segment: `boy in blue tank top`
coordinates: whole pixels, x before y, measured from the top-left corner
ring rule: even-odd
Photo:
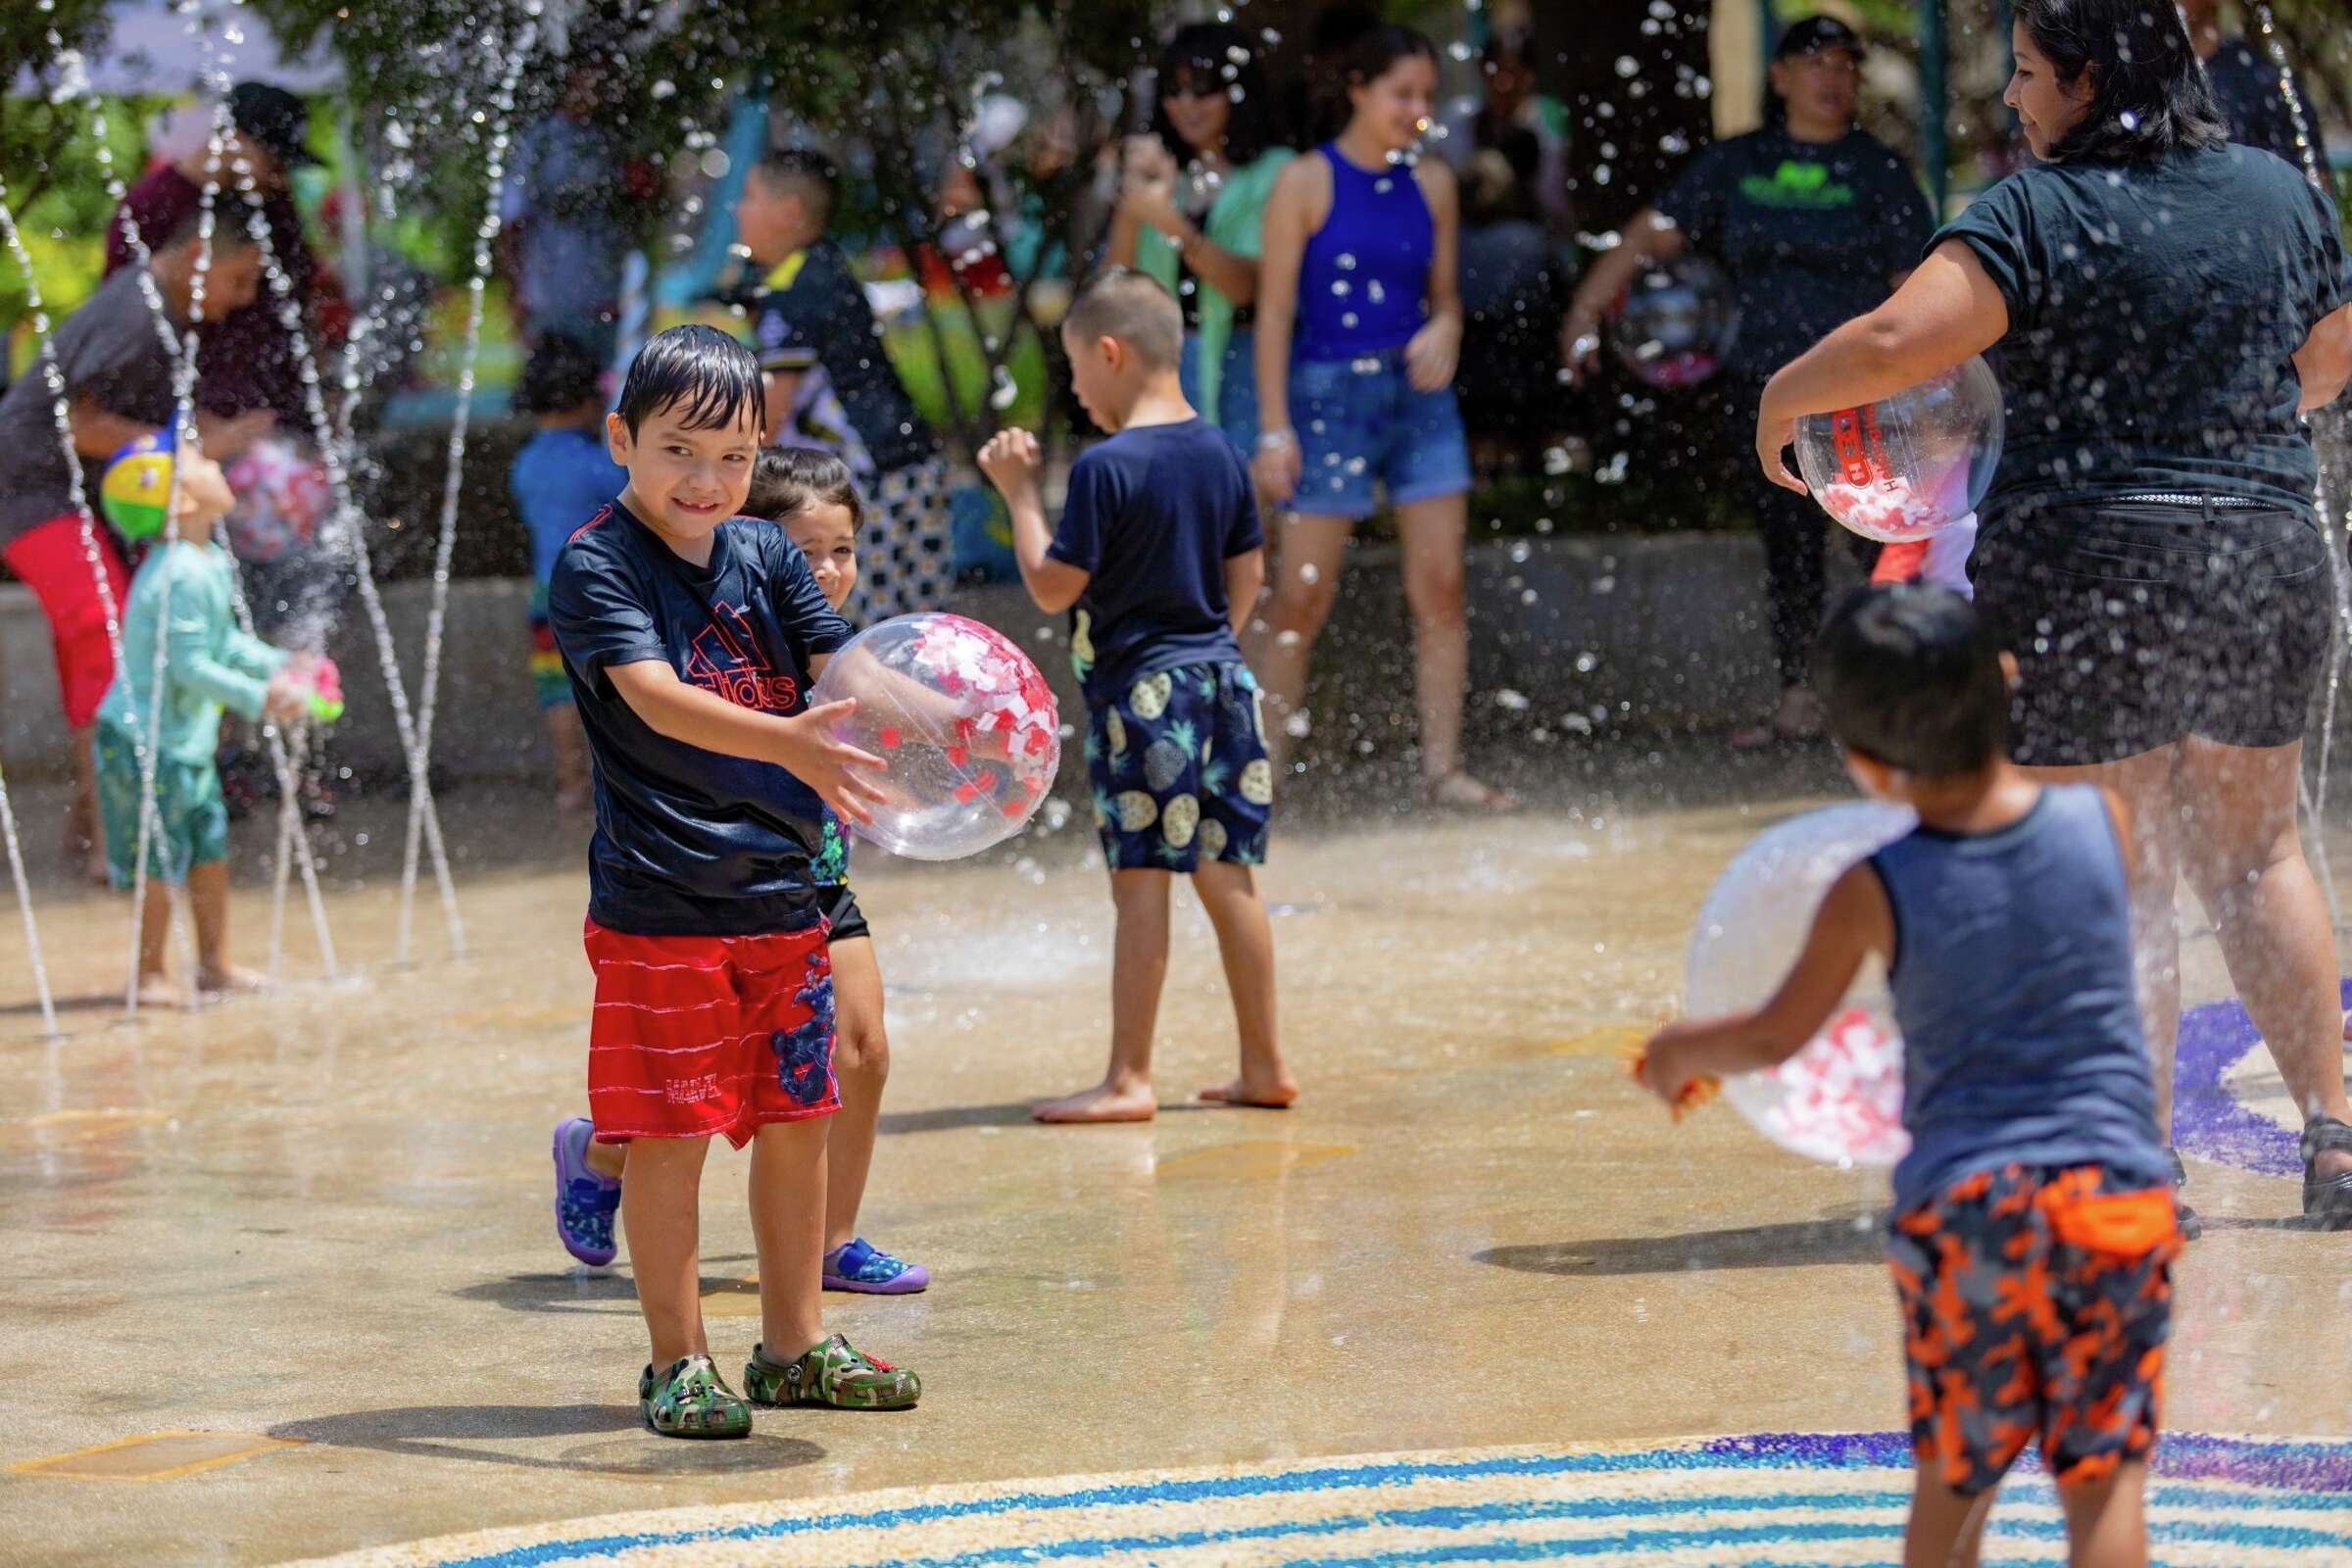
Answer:
[[[1914,807],[1921,825],[1833,884],[1794,966],[1774,998],[1749,1014],[1671,1025],[1648,1044],[1642,1082],[1674,1105],[1696,1079],[1770,1068],[1791,1056],[1830,1019],[1867,956],[1885,959],[1906,1051],[1904,1120],[1913,1148],[1896,1168],[1889,1257],[1901,1303],[1912,1433],[1919,1470],[1905,1561],[1975,1561],[1992,1493],[2029,1442],[2037,1440],[2060,1488],[2076,1563],[2103,1568],[2146,1563],[2145,1463],[2155,1442],[2179,1227],[2134,991],[2122,805],[2105,790],[2037,784],[2008,760],[2006,729],[2013,667],[1962,598],[1940,587],[1865,588],[1835,612],[1816,647],[1814,675],[1852,776],[1868,796]]]
[[[1182,315],[1172,295],[1150,275],[1113,266],[1080,289],[1061,327],[1078,400],[1111,437],[1082,454],[1071,469],[1059,526],[1049,526],[1039,486],[1041,449],[1029,431],[1004,430],[979,453],[979,466],[1008,502],[1022,578],[1042,611],[1074,612],[1070,649],[1090,718],[1085,752],[1115,909],[1111,1061],[1100,1086],[1032,1107],[1041,1122],[1142,1121],[1156,1114],[1150,1057],[1167,958],[1172,875],[1187,875],[1215,930],[1237,1017],[1242,1070],[1230,1084],[1202,1091],[1201,1099],[1235,1105],[1287,1106],[1298,1092],[1277,1046],[1272,934],[1253,869],[1264,858],[1274,780],[1264,742],[1258,688],[1235,637],[1263,581],[1262,534],[1248,475],[1230,442],[1191,407],[1180,387]]]

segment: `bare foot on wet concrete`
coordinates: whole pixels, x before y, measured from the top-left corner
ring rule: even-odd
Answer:
[[[1041,1102],[1031,1107],[1032,1118],[1044,1124],[1065,1124],[1138,1122],[1152,1120],[1156,1110],[1156,1100],[1148,1080],[1111,1080],[1076,1095]]]

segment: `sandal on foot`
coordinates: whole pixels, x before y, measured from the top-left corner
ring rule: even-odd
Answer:
[[[2201,1238],[2203,1226],[2197,1213],[2176,1196],[2176,1205],[2179,1228],[2183,1241],[2193,1242]],[[2188,1178],[2184,1165],[2177,1149],[2168,1149],[2167,1153],[2171,1164],[2173,1185],[2177,1193],[2185,1186]]]
[[[746,1401],[726,1386],[707,1353],[679,1358],[658,1377],[650,1363],[641,1375],[639,1394],[641,1416],[651,1430],[662,1436],[694,1439],[740,1439],[752,1432],[752,1413]]]
[[[555,1210],[560,1239],[567,1251],[581,1263],[599,1267],[611,1264],[615,1256],[613,1218],[619,1202],[621,1184],[599,1174],[586,1164],[585,1153],[594,1133],[590,1119],[574,1116],[557,1124],[553,1139],[553,1157],[556,1170]]]
[[[765,1357],[762,1346],[757,1346],[745,1370],[747,1392],[752,1401],[763,1405],[820,1404],[842,1409],[888,1410],[911,1408],[920,1396],[920,1380],[915,1374],[857,1351],[837,1333],[813,1347],[790,1363],[778,1363]]]
[[[822,1271],[822,1288],[829,1291],[880,1295],[915,1294],[927,1289],[928,1270],[874,1248],[860,1237],[824,1255]]]
[[[2305,1215],[2320,1220],[2325,1229],[2352,1229],[2352,1170],[2325,1178],[2318,1173],[2318,1157],[2327,1152],[2352,1152],[2352,1126],[2329,1116],[2319,1115],[2306,1122],[2299,1147],[2304,1165],[2302,1208]]]

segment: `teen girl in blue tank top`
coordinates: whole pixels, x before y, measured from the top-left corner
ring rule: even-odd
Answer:
[[[1274,594],[1248,651],[1277,713],[1286,720],[1268,732],[1278,765],[1293,735],[1314,641],[1333,608],[1351,527],[1374,513],[1383,486],[1404,543],[1404,587],[1414,621],[1422,778],[1432,804],[1498,810],[1518,804],[1461,769],[1459,732],[1468,662],[1462,593],[1469,462],[1452,384],[1463,325],[1456,286],[1457,199],[1452,175],[1439,159],[1407,159],[1431,117],[1437,85],[1435,49],[1424,35],[1404,26],[1381,26],[1352,50],[1345,78],[1350,118],[1341,135],[1284,169],[1264,215],[1255,362],[1262,429],[1252,474],[1265,501],[1295,509],[1280,520]]]

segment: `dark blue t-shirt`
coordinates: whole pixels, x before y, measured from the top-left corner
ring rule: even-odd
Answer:
[[[777,524],[740,517],[719,526],[707,568],[682,561],[617,500],[569,539],[556,559],[548,612],[594,760],[596,826],[590,849],[591,918],[611,930],[649,935],[745,934],[806,928],[822,914],[812,887],[811,860],[822,849],[822,831],[809,790],[782,767],[702,749],[659,735],[630,708],[609,679],[610,666],[662,659],[686,681],[748,708],[787,716],[805,708],[809,662],[844,645],[851,628],[825,602],[801,552]]]
[[[2218,493],[2312,514],[2317,461],[2297,415],[2301,384],[2290,360],[2318,320],[2352,299],[2352,278],[2331,200],[2273,154],[2225,143],[2142,166],[2062,163],[2030,167],[1990,187],[1930,244],[1956,238],[1971,249],[2006,303],[2009,328],[1992,357],[2005,398],[2005,446],[1982,513],[1992,521],[2028,503],[2098,504],[2135,493]]]
[[[1874,309],[1890,295],[1893,277],[1917,266],[1919,246],[1931,228],[1929,206],[1915,175],[1895,151],[1859,129],[1830,143],[1805,143],[1777,128],[1765,128],[1714,143],[1698,155],[1655,203],[1656,212],[1675,222],[1694,248],[1718,260],[1730,277],[1740,312],[1739,333],[1729,358],[1733,371],[1754,379],[1769,375],[1847,320]]]
[[[1197,417],[1177,423],[1130,428],[1087,450],[1072,466],[1064,510],[1048,555],[1092,574],[1073,610],[1072,659],[1088,704],[1095,707],[1145,675],[1192,663],[1243,658],[1231,627],[1223,564],[1261,546],[1262,533],[1249,478],[1231,443],[1218,428]]]
[[[518,450],[510,471],[510,488],[530,538],[535,582],[546,585],[561,546],[627,485],[627,471],[612,460],[602,427],[541,429]]]

